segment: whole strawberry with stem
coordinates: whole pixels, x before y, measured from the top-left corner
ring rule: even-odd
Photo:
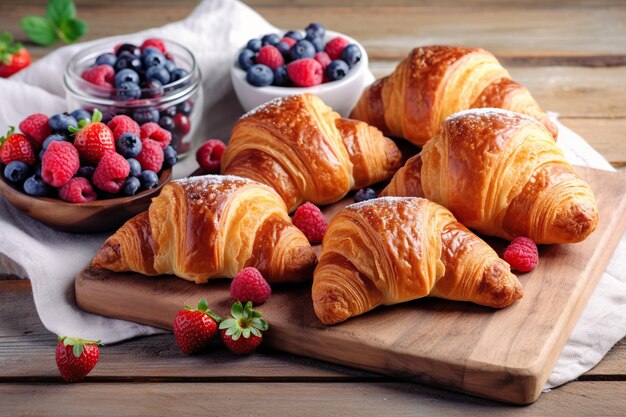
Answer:
[[[91,121],[89,123],[84,119],[80,120],[77,128],[70,126],[69,131],[75,134],[74,145],[78,152],[82,162],[91,165],[96,165],[107,151],[111,151],[115,152],[115,142],[113,133],[107,125],[101,122],[102,118],[102,114],[97,108],[93,112]]]
[[[7,134],[0,138],[0,160],[6,165],[14,161],[20,161],[32,166],[36,161],[35,153],[32,144],[27,137],[19,133],[14,133],[14,127],[10,126]]]
[[[178,344],[181,350],[186,354],[191,354],[199,352],[207,348],[210,344],[217,331],[217,325],[221,322],[221,318],[214,313],[208,308],[208,304],[205,299],[201,299],[198,304],[197,309],[193,309],[187,306],[178,313],[174,321],[174,333]]]
[[[223,321],[219,326],[222,341],[227,348],[236,354],[241,355],[250,353],[259,346],[262,341],[262,332],[268,331],[268,324],[265,320],[261,319],[261,313],[252,309],[252,302],[246,302],[245,308],[239,300],[231,306],[231,317]]]
[[[31,64],[31,57],[28,51],[24,48],[22,44],[14,42],[11,34],[7,32],[0,33],[0,77],[6,78],[16,73]]]
[[[95,366],[99,358],[99,347],[100,341],[95,341],[83,339],[61,336],[57,338],[59,342],[56,348],[55,355],[57,366],[64,380],[68,382],[76,382],[82,380]]]

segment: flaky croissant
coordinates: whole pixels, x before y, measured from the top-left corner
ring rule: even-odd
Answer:
[[[510,240],[517,236],[526,236],[540,244],[576,242],[583,240],[594,231],[598,223],[598,211],[592,190],[575,172],[544,126],[525,116],[500,109],[474,109],[451,115],[442,125],[441,132],[425,145],[419,154],[409,159],[382,192],[381,196],[421,196],[439,203],[451,210],[461,223],[484,234],[502,237]]]
[[[498,257],[491,247],[458,222],[447,209],[426,199],[409,197],[401,198],[386,197],[350,205],[337,214],[331,221],[323,241],[320,259],[314,273],[312,296],[315,313],[324,324],[334,324],[371,310],[380,305],[390,305],[429,296],[462,301],[498,308],[506,307],[522,296],[522,289],[518,280],[510,271],[509,265]]]
[[[134,271],[147,275],[170,274],[198,283],[204,283],[211,278],[232,277],[244,267],[254,266],[271,282],[301,281],[310,279],[316,260],[316,255],[303,233],[292,224],[283,201],[270,187],[247,179],[230,176],[203,176],[170,182],[164,186],[159,196],[152,201],[149,210],[131,219],[106,241],[93,260],[92,265],[114,271]]]
[[[269,102],[244,116],[235,125],[227,148],[222,157],[222,173],[250,178],[273,187],[285,201],[290,212],[306,201],[321,205],[337,202],[351,190],[389,179],[402,164],[402,155],[397,146],[377,129],[359,121],[343,119],[319,98],[310,94],[303,94]]]
[[[524,114],[534,118],[544,125],[556,139],[558,131],[525,87],[511,80],[509,74],[491,53],[483,49],[446,46],[429,46],[413,49],[408,57],[403,60],[392,74],[377,81],[364,91],[350,117],[364,121],[380,129],[384,134],[404,138],[417,145],[423,145],[435,135],[444,119],[453,113],[472,108],[496,107],[506,109]]]

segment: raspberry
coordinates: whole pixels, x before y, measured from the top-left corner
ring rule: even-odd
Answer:
[[[158,49],[160,51],[165,54],[166,53],[166,49],[164,41],[160,39],[155,38],[151,38],[144,41],[140,47],[141,51],[143,52],[146,48],[151,47]]]
[[[320,63],[324,71],[326,68],[332,61],[328,55],[327,53],[322,51],[322,52],[317,52],[314,59]]]
[[[205,142],[198,150],[196,153],[196,159],[201,168],[211,174],[216,174],[220,172],[221,168],[221,157],[226,147],[226,146],[220,139],[210,139]]]
[[[149,170],[157,173],[161,170],[164,160],[164,152],[159,142],[155,141],[151,139],[147,139],[142,142],[142,149],[136,159],[140,164],[143,170]]]
[[[533,270],[537,266],[539,258],[538,251],[536,244],[529,238],[519,236],[521,237],[516,237],[506,249],[503,256],[504,260],[514,269],[521,272],[528,272]]]
[[[276,47],[270,45],[266,45],[261,48],[258,53],[256,57],[256,63],[265,65],[269,67],[273,70],[285,64],[284,58],[280,52]]]
[[[139,125],[133,119],[128,116],[124,115],[119,115],[114,117],[109,121],[107,125],[111,130],[113,132],[114,140],[116,140],[125,133],[132,133],[137,136],[140,136],[141,132]]]
[[[146,139],[151,139],[159,143],[162,148],[164,149],[171,143],[172,137],[170,132],[162,127],[156,123],[152,122],[149,122],[142,125],[140,131],[140,137],[142,141]]]
[[[267,301],[271,294],[271,288],[260,272],[255,267],[247,267],[236,274],[230,286],[230,294],[232,298],[243,303],[244,304],[249,301],[255,304],[261,304]]]
[[[87,179],[82,177],[74,177],[59,189],[59,197],[63,200],[73,203],[82,203],[97,200],[97,194]]]
[[[43,142],[51,133],[51,129],[48,123],[48,118],[45,114],[37,113],[36,114],[30,115],[19,124],[19,128],[21,132],[31,139],[31,140],[38,150],[40,148]]]
[[[317,206],[307,201],[306,203],[297,208],[292,219],[293,224],[302,231],[309,241],[311,243],[321,243],[328,226],[328,223],[325,217]]]
[[[115,72],[114,68],[109,65],[104,64],[92,67],[85,70],[81,75],[83,79],[91,83],[99,86],[113,88],[113,81],[115,76]]]
[[[290,48],[298,42],[294,39],[289,37],[284,37],[282,38],[281,38],[280,42],[283,42],[287,44]]]
[[[333,60],[341,59],[341,54],[346,46],[349,44],[349,41],[341,37],[335,37],[326,44],[324,50],[328,55],[332,61]]]
[[[303,87],[308,87],[322,84],[324,72],[320,63],[314,59],[310,58],[303,58],[292,62],[287,65],[287,70],[289,77],[296,86]]]
[[[103,191],[116,194],[123,185],[125,180],[128,176],[130,171],[130,166],[128,162],[124,157],[117,153],[112,151],[107,151],[101,159],[97,166],[93,174],[93,182],[96,187]]]
[[[80,163],[78,151],[70,142],[58,141],[54,141],[49,144],[42,158],[42,163],[41,176],[46,184],[59,188],[66,184],[78,171],[80,167]]]

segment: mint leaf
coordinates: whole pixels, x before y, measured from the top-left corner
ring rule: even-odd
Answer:
[[[59,40],[52,22],[46,18],[38,16],[28,16],[21,19],[21,25],[24,30],[32,41],[38,44],[46,46],[50,45]]]
[[[46,15],[51,22],[57,27],[61,27],[63,21],[76,18],[76,9],[74,5],[72,0],[49,0],[47,4]]]
[[[67,43],[73,43],[85,34],[87,30],[87,25],[84,21],[77,19],[73,18],[69,18],[61,21],[60,25],[58,27],[59,31],[58,35]]]

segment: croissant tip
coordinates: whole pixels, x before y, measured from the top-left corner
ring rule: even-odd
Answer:
[[[556,237],[555,242],[545,242],[548,243],[575,243],[585,240],[596,229],[599,219],[599,215],[595,202],[590,201],[581,204],[580,202],[573,202],[568,209],[561,211],[553,223],[551,233],[548,235]]]
[[[307,281],[311,279],[314,270],[317,264],[317,257],[311,246],[307,245],[297,246],[291,250],[285,262],[285,270],[284,274],[290,281],[297,282]]]
[[[313,298],[314,312],[323,324],[328,325],[337,324],[346,320],[351,316],[348,309],[348,304],[343,294],[333,290],[332,288],[318,288],[314,285],[313,292]]]
[[[523,298],[523,289],[519,281],[515,275],[510,272],[510,268],[507,263],[499,259],[483,271],[483,277],[480,288],[480,291],[487,296],[487,300],[486,305],[497,308],[503,308],[508,306],[517,300]]]
[[[120,244],[115,242],[111,242],[107,240],[100,249],[97,253],[92,261],[91,265],[95,267],[109,269],[113,267],[115,263],[119,262],[122,257]]]

